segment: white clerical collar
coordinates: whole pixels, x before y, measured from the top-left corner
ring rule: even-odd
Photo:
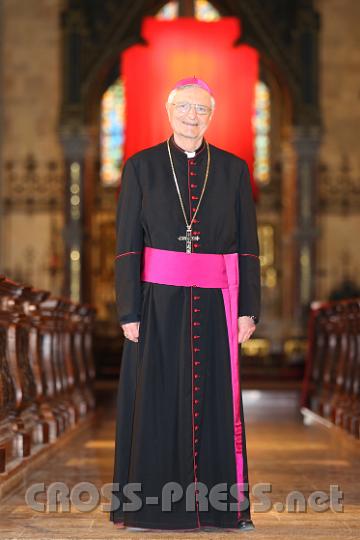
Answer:
[[[190,152],[185,150],[176,144],[175,139],[174,141],[174,136],[172,136],[172,141],[175,147],[186,155],[188,159],[195,157],[202,147],[204,143],[204,139],[203,138],[202,142],[198,148],[194,151]]]

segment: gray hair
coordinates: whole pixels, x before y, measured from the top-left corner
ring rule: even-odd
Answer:
[[[173,103],[175,96],[178,90],[181,90],[188,87],[199,87],[199,86],[194,84],[191,84],[187,85],[179,86],[179,87],[172,90],[169,95],[167,101],[167,103]],[[211,106],[212,110],[215,109],[215,105],[216,103],[214,98],[210,93]]]

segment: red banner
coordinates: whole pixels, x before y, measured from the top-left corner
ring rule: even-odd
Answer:
[[[125,85],[126,112],[125,117],[125,159],[140,150],[162,142],[172,133],[165,108],[168,95],[175,82],[183,77],[194,76],[204,79],[213,90],[216,101],[216,109],[212,122],[206,135],[208,141],[245,159],[252,173],[254,157],[254,136],[252,122],[254,110],[255,85],[258,78],[258,52],[248,45],[233,46],[241,33],[240,21],[235,18],[223,18],[219,21],[210,23],[198,21],[192,18],[179,18],[170,22],[148,17],[143,20],[142,35],[147,45],[136,45],[129,48],[121,55],[121,71]]]

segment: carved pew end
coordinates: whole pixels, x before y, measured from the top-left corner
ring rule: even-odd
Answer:
[[[16,449],[16,453],[19,457],[23,458],[28,457],[31,455],[31,434],[20,430],[16,433],[15,437],[14,442]]]

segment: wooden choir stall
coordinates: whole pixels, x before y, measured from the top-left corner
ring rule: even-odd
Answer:
[[[315,415],[327,422],[342,428],[357,438],[360,438],[360,299],[321,303],[314,303],[310,314],[308,352],[302,396],[302,411],[306,418]]]
[[[50,446],[66,432],[78,424],[94,409],[95,403],[92,385],[95,375],[92,351],[92,332],[95,316],[95,309],[88,305],[76,304],[65,298],[51,296],[48,291],[40,290],[13,281],[0,275],[0,485],[15,470],[20,468],[35,455]]]

